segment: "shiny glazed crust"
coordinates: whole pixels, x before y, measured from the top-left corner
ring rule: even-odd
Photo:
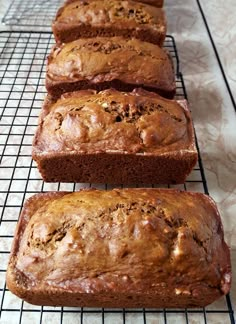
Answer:
[[[24,205],[16,231],[7,272],[7,286],[15,294],[30,303],[41,305],[99,307],[131,307],[170,308],[203,307],[229,292],[231,281],[231,270],[229,249],[224,241],[222,225],[219,214],[214,203],[209,197],[199,193],[181,192],[177,190],[153,189],[117,189],[110,191],[101,191],[90,189],[74,193],[64,192],[54,192],[34,195]]]
[[[138,89],[130,93],[120,92],[113,89],[108,89],[99,93],[93,90],[87,90],[64,94],[61,98],[55,100],[48,96],[45,101],[39,123],[33,143],[33,156],[44,180],[50,182],[64,182],[117,183],[183,183],[197,161],[197,154],[192,123],[186,101],[173,101],[165,99],[153,93]]]
[[[97,37],[95,38],[81,39],[59,46],[55,46],[52,50],[48,58],[46,77],[46,86],[48,93],[54,96],[60,96],[62,93],[86,89],[104,90],[111,87],[121,91],[131,91],[135,88],[142,87],[147,90],[155,92],[167,98],[173,98],[176,90],[175,75],[172,60],[168,52],[155,45],[135,39],[131,39],[127,40],[121,37]]]
[[[146,4],[134,1],[106,0],[92,0],[88,1],[78,0],[63,5],[58,11],[55,19],[52,24],[52,28],[56,42],[59,43],[66,43],[81,38],[101,36],[111,37],[112,36],[122,36],[127,38],[134,37],[144,41],[153,43],[162,46],[164,42],[166,33],[166,18],[163,10]]]

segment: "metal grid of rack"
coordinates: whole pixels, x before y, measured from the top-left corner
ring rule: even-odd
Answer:
[[[63,2],[63,0],[23,0],[25,1],[19,0],[13,0],[10,4],[2,20],[3,23],[7,25],[27,26],[31,26],[38,27],[40,26],[45,27],[49,27],[58,9]]]
[[[5,284],[5,274],[15,228],[21,208],[26,198],[36,193],[54,190],[69,191],[91,186],[103,189],[113,188],[112,186],[93,184],[52,183],[43,183],[35,165],[31,158],[31,143],[37,124],[37,120],[45,94],[44,82],[45,74],[45,60],[54,42],[51,32],[1,32],[0,37],[0,105],[1,109],[0,132],[0,237],[0,307],[1,323],[107,323],[196,323],[191,320],[201,323],[234,323],[233,311],[229,295],[204,309],[175,310],[171,309],[98,309],[59,307],[42,307],[34,306],[22,301],[10,293]],[[199,162],[184,185],[174,186],[182,189],[208,193],[203,167],[199,155]],[[175,61],[177,90],[177,98],[186,98],[186,92],[182,75],[179,71],[179,62],[175,44],[173,37],[167,36],[165,46],[171,53]]]

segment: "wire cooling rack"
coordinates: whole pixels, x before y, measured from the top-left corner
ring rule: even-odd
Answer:
[[[62,0],[13,0],[7,10],[2,20],[3,23],[7,25],[30,26],[38,27],[40,26],[47,27],[51,25],[51,22],[55,15],[58,9],[64,1]]]
[[[233,311],[229,295],[204,309],[125,309],[99,309],[59,307],[41,307],[31,305],[14,296],[6,287],[5,276],[10,250],[15,228],[21,208],[26,198],[38,192],[55,190],[64,191],[69,191],[91,186],[103,189],[111,188],[111,186],[93,184],[43,183],[35,165],[31,158],[31,143],[37,124],[37,120],[45,94],[44,82],[45,76],[45,60],[54,42],[51,32],[1,32],[0,37],[0,105],[1,109],[0,132],[0,256],[0,323],[14,324],[19,323],[33,324],[42,323],[82,323],[129,324],[196,323],[225,323],[234,323]],[[199,156],[199,162],[188,178],[185,184],[171,187],[208,193],[207,185],[201,161]],[[169,49],[175,61],[177,90],[177,98],[186,98],[186,92],[182,75],[179,71],[179,62],[175,44],[173,37],[167,36],[165,47]]]

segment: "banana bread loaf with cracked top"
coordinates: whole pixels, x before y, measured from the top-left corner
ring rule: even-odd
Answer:
[[[164,3],[164,0],[132,0],[135,1],[148,4],[159,8],[163,7]],[[68,4],[74,2],[79,0],[66,0],[64,3]],[[91,0],[86,0],[89,1]]]
[[[43,179],[48,182],[79,182],[123,184],[136,183],[183,183],[197,161],[197,154],[192,123],[186,101],[175,101],[164,99],[156,94],[145,91],[141,89],[137,89],[130,93],[119,92],[113,89],[109,89],[99,92],[92,90],[87,90],[64,94],[60,99],[56,100],[48,96],[45,101],[39,123],[33,143],[33,158],[36,162]]]
[[[131,91],[135,88],[140,87],[156,92],[165,97],[169,98],[173,98],[176,89],[174,68],[172,60],[168,52],[156,45],[135,39],[127,40],[121,37],[96,37],[98,38],[81,39],[59,46],[55,46],[48,58],[46,77],[46,86],[47,90],[51,95],[58,96],[65,92],[69,92],[84,89],[90,89],[103,90],[111,87],[121,91]]]
[[[58,11],[55,19],[52,24],[52,28],[56,42],[59,43],[66,43],[81,38],[87,38],[99,36],[111,37],[112,36],[122,36],[128,38],[133,37],[162,46],[164,42],[166,34],[166,19],[163,9],[154,7],[143,3],[132,1],[108,0],[92,0],[88,1],[78,0],[68,4],[64,4]]]
[[[181,192],[177,190],[151,189],[117,189],[110,191],[90,190],[71,193],[65,192],[40,193],[30,198],[25,204],[16,231],[7,272],[7,286],[15,294],[30,303],[40,305],[94,307],[176,308],[203,307],[229,292],[231,280],[231,270],[229,249],[224,241],[222,225],[219,214],[213,201],[207,196],[199,193]]]

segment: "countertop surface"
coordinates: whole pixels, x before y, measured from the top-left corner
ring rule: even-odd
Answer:
[[[199,8],[199,2],[195,0],[166,0],[166,10],[168,21],[168,33],[175,37],[180,59],[180,69],[184,77],[190,104],[208,186],[209,192],[216,202],[221,214],[225,232],[226,241],[231,248],[233,276],[236,277],[236,113],[233,102],[236,98],[236,0],[228,0],[224,2],[218,0],[200,1],[206,19],[223,68],[225,73],[226,79],[231,89],[233,98],[231,98],[212,44]],[[233,280],[231,295],[234,309],[236,310],[236,280]],[[0,0],[0,15],[4,14],[9,4],[7,0]],[[222,323],[219,318],[215,318],[211,323]],[[9,30],[10,26],[2,26],[2,29]],[[196,321],[191,323],[201,323]]]

